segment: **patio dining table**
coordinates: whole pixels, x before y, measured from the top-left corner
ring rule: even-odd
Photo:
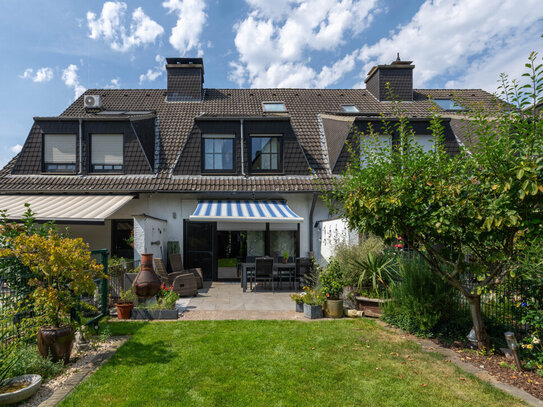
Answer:
[[[252,271],[254,272],[256,268],[256,263],[241,263],[242,268],[241,285],[244,293],[247,290],[248,272]],[[274,262],[273,267],[274,275],[278,272],[283,270],[288,271],[292,271],[295,273],[296,267],[296,263],[278,263]],[[295,280],[295,275],[294,276],[294,282]]]

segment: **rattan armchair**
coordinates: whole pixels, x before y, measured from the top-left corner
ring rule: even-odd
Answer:
[[[173,272],[177,272],[190,273],[194,274],[197,280],[197,288],[203,288],[203,278],[202,269],[198,268],[184,269],[183,263],[180,254],[171,254],[169,258],[171,268]]]
[[[165,266],[161,258],[155,258],[155,268],[163,283],[173,287],[173,291],[181,296],[196,296],[198,293],[198,279],[192,271],[187,270],[179,272],[167,273]]]

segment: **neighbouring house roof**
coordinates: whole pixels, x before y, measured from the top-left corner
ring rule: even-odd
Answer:
[[[13,173],[23,155],[33,148],[28,139],[21,153],[0,170],[0,193],[127,193],[150,192],[306,192],[319,190],[314,177],[325,181],[334,176],[332,172],[342,153],[352,122],[380,114],[395,116],[391,102],[380,102],[366,89],[213,89],[205,88],[202,101],[168,102],[166,89],[114,90],[94,89],[88,90],[74,102],[57,118],[35,118],[38,120],[58,120],[65,121],[82,119],[95,121],[156,120],[158,131],[156,145],[141,145],[138,128],[134,128],[134,144],[139,140],[142,153],[133,153],[147,159],[148,163],[137,168],[131,173],[120,175],[69,175]],[[207,175],[184,172],[178,161],[188,159],[181,154],[199,122],[241,118],[254,122],[265,120],[288,121],[295,135],[296,143],[291,143],[297,167],[292,172],[281,175]],[[483,90],[450,90],[420,89],[413,92],[413,101],[401,103],[404,114],[413,119],[429,117],[431,104],[427,98],[451,98],[460,102],[479,103],[490,106],[494,97]],[[85,95],[101,95],[102,113],[95,113],[84,110],[83,99]],[[465,145],[467,140],[459,118],[451,115],[450,126],[455,137]],[[281,101],[286,105],[286,113],[263,113],[262,102]],[[361,113],[344,114],[341,105],[355,105]],[[116,112],[110,115],[103,112]]]

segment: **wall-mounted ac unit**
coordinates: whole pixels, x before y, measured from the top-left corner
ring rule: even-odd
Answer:
[[[101,108],[101,102],[100,95],[86,95],[84,98],[84,107],[87,109],[96,109]]]

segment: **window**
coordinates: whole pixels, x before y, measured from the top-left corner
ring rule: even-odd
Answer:
[[[91,134],[91,171],[96,172],[103,172],[122,171],[123,169],[124,155],[123,134]]]
[[[415,135],[414,139],[415,143],[422,147],[423,151],[427,152],[430,151],[434,151],[435,149],[435,143],[433,139],[433,135]]]
[[[286,108],[284,103],[282,102],[263,102],[263,110],[266,112],[286,112]]]
[[[344,112],[351,113],[355,113],[359,112],[358,108],[354,105],[343,105],[341,106]]]
[[[216,172],[233,172],[235,160],[234,157],[234,142],[235,140],[234,135],[216,135],[208,134],[203,136],[203,166],[203,171]]]
[[[278,171],[282,171],[282,137],[279,135],[251,135],[251,170],[257,172]]]
[[[76,168],[76,135],[72,134],[45,134],[43,140],[43,170],[49,172],[73,172]]]
[[[450,99],[434,99],[433,101],[444,110],[455,111],[459,111],[464,110],[464,108],[456,102]]]
[[[381,151],[385,149],[391,149],[392,145],[391,137],[387,135],[376,135],[367,138],[361,142],[361,166],[364,167],[368,164],[368,158],[372,158],[376,152]]]

